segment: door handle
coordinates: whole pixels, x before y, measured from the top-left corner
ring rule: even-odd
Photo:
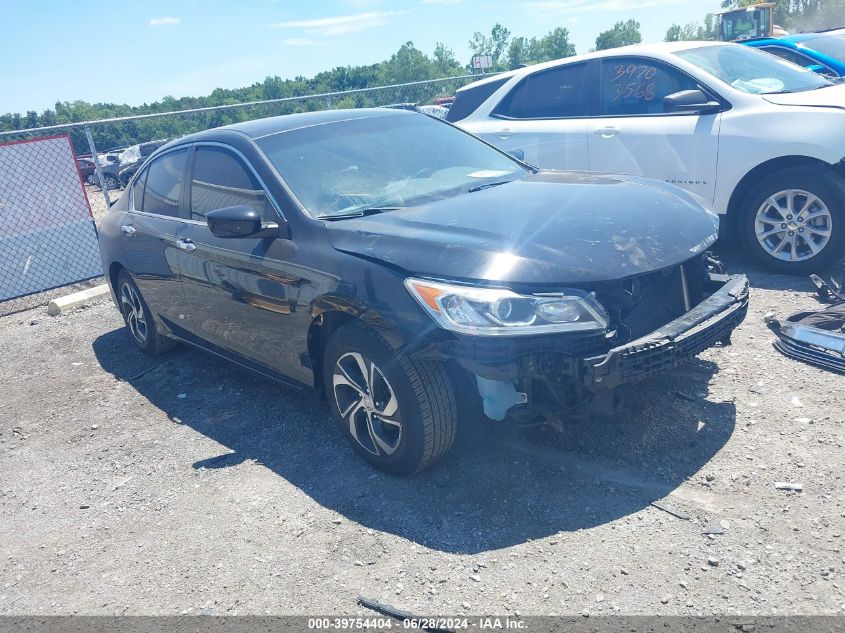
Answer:
[[[594,131],[594,134],[599,135],[605,138],[610,138],[621,133],[621,130],[618,128],[610,126],[604,128],[598,129]]]
[[[499,129],[498,134],[500,139],[502,140],[506,140],[511,137],[512,130],[508,128],[504,128],[500,130]]]
[[[180,250],[189,251],[193,251],[196,249],[196,245],[192,241],[184,239],[181,239],[176,242],[177,249],[178,247]]]
[[[136,230],[133,226],[129,225],[123,225],[122,227],[121,225],[121,230],[122,234],[129,236],[131,236],[135,234]]]

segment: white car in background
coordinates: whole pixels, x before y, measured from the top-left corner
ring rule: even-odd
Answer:
[[[645,176],[677,185],[705,199],[722,217],[723,235],[738,235],[754,258],[774,271],[795,274],[823,271],[845,257],[845,86],[761,51],[735,44],[704,42],[681,42],[632,46],[567,58],[492,76],[460,89],[446,119],[534,165],[549,169],[596,171]]]

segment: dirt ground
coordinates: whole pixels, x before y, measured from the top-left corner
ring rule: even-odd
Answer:
[[[749,271],[754,289],[749,315],[729,347],[711,349],[669,375],[643,382],[632,401],[633,421],[571,424],[562,436],[517,433],[498,423],[464,420],[456,446],[435,468],[408,480],[372,472],[353,452],[334,427],[326,407],[310,393],[289,390],[201,352],[183,348],[153,360],[133,348],[115,308],[108,302],[52,319],[43,308],[0,318],[0,614],[369,614],[355,604],[359,593],[420,614],[840,614],[845,612],[845,481],[843,477],[843,378],[785,358],[774,350],[762,316],[771,310],[781,316],[817,306],[808,281]],[[803,483],[802,493],[775,490],[780,481]],[[725,533],[703,535],[711,526]]]

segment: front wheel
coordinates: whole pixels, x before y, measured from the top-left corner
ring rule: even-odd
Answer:
[[[826,271],[845,256],[845,181],[831,172],[803,167],[794,167],[774,173],[761,180],[746,196],[740,220],[741,236],[752,257],[765,267],[775,272],[800,275]]]
[[[395,355],[393,351],[377,333],[360,323],[350,323],[338,329],[327,342],[324,358],[324,381],[330,405],[342,431],[360,455],[375,468],[394,475],[410,475],[422,470],[445,454],[454,441],[457,418],[455,398],[444,364],[432,361],[417,361]]]

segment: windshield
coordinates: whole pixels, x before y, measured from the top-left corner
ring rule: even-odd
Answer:
[[[825,35],[805,39],[797,45],[801,48],[805,46],[810,49],[815,50],[834,59],[845,62],[845,36]]]
[[[530,172],[514,160],[450,125],[420,114],[386,114],[334,122],[286,131],[259,139],[256,142],[312,217],[329,217],[363,213],[366,209],[394,210],[468,192],[477,187],[524,177]]]
[[[807,91],[833,85],[830,81],[813,72],[781,59],[773,55],[742,45],[741,44],[708,46],[680,51],[675,54],[705,71],[734,88],[752,94],[790,93]]]

